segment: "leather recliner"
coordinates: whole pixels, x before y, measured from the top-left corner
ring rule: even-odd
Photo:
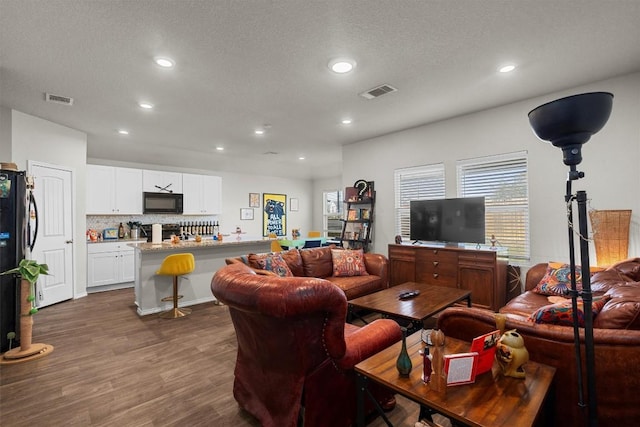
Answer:
[[[343,291],[327,280],[307,277],[281,277],[258,274],[245,264],[232,264],[219,269],[212,278],[211,289],[216,298],[228,306],[237,337],[237,353],[233,394],[240,406],[258,419],[264,427],[296,426],[299,417],[303,419],[305,427],[324,426],[350,426],[355,422],[356,408],[355,365],[401,339],[401,328],[391,319],[378,319],[362,327],[346,324],[347,301]],[[371,390],[378,401],[384,403],[393,398],[393,392],[382,387],[375,387]]]

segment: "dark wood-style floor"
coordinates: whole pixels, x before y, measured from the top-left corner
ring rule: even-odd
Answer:
[[[259,426],[258,422],[238,406],[232,395],[233,373],[236,354],[236,338],[227,307],[208,304],[194,305],[192,315],[182,319],[166,320],[153,315],[140,318],[135,311],[133,288],[94,294],[45,308],[35,315],[33,341],[55,346],[53,353],[41,359],[15,365],[0,365],[0,425],[8,427],[43,425],[50,426]],[[398,396],[398,406],[388,415],[395,426],[413,426],[418,416],[418,405]],[[371,427],[385,426],[379,417],[370,423]]]

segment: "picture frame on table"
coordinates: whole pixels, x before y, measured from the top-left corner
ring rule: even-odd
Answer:
[[[254,208],[259,208],[260,206],[260,193],[249,193],[249,207]]]
[[[243,220],[253,220],[254,218],[254,209],[252,208],[241,208],[240,211],[240,219]]]

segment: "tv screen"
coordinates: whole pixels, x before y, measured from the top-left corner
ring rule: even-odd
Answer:
[[[485,197],[472,197],[468,198],[462,198],[427,200],[410,201],[410,239],[416,241],[432,241],[452,243],[485,243]]]

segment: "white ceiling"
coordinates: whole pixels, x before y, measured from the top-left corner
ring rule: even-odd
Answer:
[[[126,161],[209,170],[249,170],[256,174],[313,178],[341,175],[341,146],[388,133],[640,70],[640,0],[452,0],[448,1],[334,0],[173,0],[0,0],[0,104],[88,133],[88,158]],[[348,75],[335,75],[327,69],[328,60],[340,56],[352,57],[358,64]],[[386,82],[399,90],[373,100],[364,100],[359,93]],[[74,98],[72,107],[43,102],[45,92]],[[177,61],[174,70],[159,69],[151,60],[161,54]],[[496,72],[497,67],[510,61],[519,67],[507,76]],[[155,104],[154,111],[142,111],[136,104],[143,99]],[[253,135],[254,129],[267,123],[272,126],[264,136]],[[340,118],[352,117],[353,125],[340,125]],[[119,127],[130,130],[128,137],[116,134]],[[226,147],[223,153],[215,151],[216,144]]]

